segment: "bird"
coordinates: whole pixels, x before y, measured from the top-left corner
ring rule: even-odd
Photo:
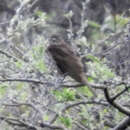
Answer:
[[[50,44],[47,49],[47,53],[48,51],[52,57],[52,58],[55,62],[57,67],[61,74],[66,74],[68,75],[76,81],[85,85],[87,85],[95,97],[96,95],[96,94],[92,87],[91,88],[89,84],[88,83],[87,79],[84,69],[84,65],[82,61],[82,58],[76,53],[74,51],[70,45],[63,40],[60,36],[56,35],[52,35],[49,41],[50,41]]]

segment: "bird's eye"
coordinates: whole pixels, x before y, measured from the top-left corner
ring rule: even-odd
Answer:
[[[50,40],[53,42],[58,42],[59,41],[59,37],[56,35],[52,35],[54,36],[51,36]]]
[[[56,38],[54,36],[52,39],[53,42],[56,42]]]

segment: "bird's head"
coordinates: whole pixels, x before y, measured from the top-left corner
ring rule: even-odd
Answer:
[[[60,36],[56,34],[55,34],[51,36],[49,40],[51,43],[56,44],[60,43],[62,40],[61,36]]]

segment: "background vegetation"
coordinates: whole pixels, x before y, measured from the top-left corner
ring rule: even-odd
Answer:
[[[130,62],[130,11],[129,13],[130,4],[130,0],[52,0],[0,0],[0,106],[0,128],[3,130],[52,130],[56,129],[71,130],[107,130],[111,129],[116,130],[129,130],[130,118],[130,105],[129,95]],[[64,78],[57,73],[56,67],[51,59],[46,52],[46,49],[49,44],[49,37],[55,33],[60,34],[67,42],[73,46],[74,50],[78,52],[81,56],[85,58],[87,69],[88,80],[92,85],[98,95],[97,97],[93,97],[88,89],[81,84],[78,84],[69,77]]]

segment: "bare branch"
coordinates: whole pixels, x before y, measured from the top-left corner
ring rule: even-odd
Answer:
[[[0,82],[25,82],[29,83],[42,84],[52,84],[48,82],[43,82],[38,80],[32,79],[0,79]]]
[[[15,57],[9,54],[8,53],[1,50],[0,49],[0,53],[4,55],[8,58],[10,58],[14,60],[16,62],[19,60]]]
[[[55,129],[65,130],[65,128],[61,126],[52,125],[45,123],[39,123],[40,127],[45,128],[46,127],[54,130]]]
[[[114,128],[111,130],[125,130],[129,125],[130,127],[130,117],[127,117],[124,119]]]
[[[108,102],[114,107],[124,114],[128,116],[130,116],[130,111],[124,107],[123,107],[119,104],[114,101],[110,96],[107,88],[105,88],[104,91],[105,96]]]
[[[125,87],[122,91],[110,99],[115,100],[125,92],[128,91],[128,87]]]
[[[89,82],[89,86],[93,88],[98,89],[104,90],[104,89],[106,86],[102,84],[90,84]],[[76,88],[80,87],[85,86],[84,84],[80,84],[70,85],[66,85],[64,84],[60,86],[63,86],[61,87],[68,88]]]
[[[70,104],[66,106],[62,109],[62,113],[63,113],[67,110],[71,108],[76,106],[80,105],[84,104],[82,105],[90,104],[94,104],[101,105],[108,106],[109,104],[98,101],[81,101],[76,103]]]
[[[13,118],[1,117],[0,118],[0,119],[5,121],[6,122],[11,125],[17,125],[15,126],[25,127],[29,129],[27,130],[37,130],[37,128],[31,125],[30,124],[30,123],[25,122],[21,120]]]
[[[54,85],[53,83],[49,82],[43,82],[38,80],[32,79],[0,79],[0,82],[25,82],[30,83],[41,84]],[[70,85],[61,84],[60,86],[61,89],[61,87],[64,88],[77,88],[83,86],[84,86],[84,84],[80,84]],[[105,85],[99,85],[101,84],[97,85],[95,84],[90,84],[90,86],[96,89],[101,89],[102,91],[105,87]],[[58,89],[59,87],[55,88]]]

